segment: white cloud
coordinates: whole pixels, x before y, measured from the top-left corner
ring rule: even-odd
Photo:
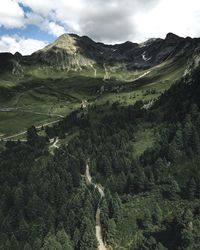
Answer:
[[[121,42],[126,40],[139,41],[143,41],[148,38],[153,37],[164,37],[169,32],[173,32],[183,36],[200,36],[200,29],[198,24],[200,20],[200,0],[141,0],[109,0],[105,1],[99,0],[39,0],[1,0],[3,4],[0,11],[0,25],[7,27],[21,27],[33,24],[37,26],[42,30],[47,32],[55,36],[59,36],[66,31],[76,33],[80,35],[87,35],[96,40],[106,42]],[[20,3],[32,10],[28,14],[26,11],[24,19],[23,9],[18,4]]]
[[[200,2],[197,0],[170,0],[166,1],[164,0],[160,0],[158,4],[150,12],[146,13],[144,11],[139,13],[134,18],[134,22],[138,24],[137,27],[137,36],[138,40],[144,40],[148,38],[155,37],[159,37],[164,38],[168,32],[172,32],[178,35],[186,37],[187,36],[195,37],[196,36],[200,36],[200,29],[199,25],[200,17]]]
[[[47,27],[48,32],[53,35],[58,36],[62,35],[62,34],[66,33],[65,29],[63,29],[65,28],[53,22],[48,22]]]
[[[32,12],[24,13],[23,7],[22,9],[19,4],[20,3],[24,1],[12,0],[1,0],[0,17],[0,26],[4,26],[6,28],[22,28],[28,25],[32,24],[38,26],[40,29],[45,31],[52,35],[57,36],[59,36],[66,32],[66,31],[63,26],[62,26],[51,20],[49,20],[51,15],[51,18],[53,18],[53,12],[54,14],[53,7],[55,3],[56,2],[45,0],[47,1],[40,1],[39,3],[36,1],[32,1],[32,3],[36,11]],[[45,4],[41,3],[45,2]],[[47,4],[48,2],[48,6],[47,8]],[[29,7],[28,3],[27,6]]]
[[[46,42],[34,39],[28,39],[17,36],[10,36],[6,35],[0,37],[0,52],[9,52],[14,54],[15,52],[19,52],[23,55],[29,55],[38,50],[46,46],[47,44]]]
[[[23,27],[24,25],[24,14],[23,10],[18,4],[15,0],[1,0],[0,17],[0,26],[3,26],[7,28],[16,28]]]
[[[30,12],[26,14],[26,25],[28,25],[30,24],[38,26],[41,30],[45,31],[52,35],[56,36],[56,37],[61,35],[65,33],[66,33],[66,31],[64,27],[52,21],[48,21],[47,17],[46,19],[39,14],[32,12]]]

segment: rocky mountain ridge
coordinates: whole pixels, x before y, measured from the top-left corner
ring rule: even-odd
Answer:
[[[168,33],[165,39],[151,39],[141,44],[133,43],[129,41],[121,44],[112,45],[108,45],[96,42],[86,36],[80,36],[73,34],[64,34],[51,44],[29,56],[23,56],[18,53],[14,55],[7,53],[1,53],[0,56],[0,71],[5,69],[10,70],[13,72],[22,72],[23,65],[32,65],[41,64],[47,67],[52,67],[61,70],[78,70],[94,68],[96,66],[104,68],[106,66],[114,67],[119,70],[123,70],[148,69],[168,59],[176,60],[177,58],[184,57],[187,61],[200,46],[200,39],[196,38],[193,39],[189,37],[185,38],[180,37],[172,33]]]

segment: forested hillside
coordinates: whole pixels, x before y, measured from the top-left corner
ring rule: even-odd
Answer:
[[[95,233],[95,218],[99,200],[99,193],[93,186],[88,184],[85,178],[86,164],[89,164],[94,183],[100,183],[105,189],[105,196],[101,201],[101,221],[103,237],[107,249],[154,250],[196,250],[200,249],[200,168],[199,164],[200,146],[200,69],[196,68],[192,73],[187,75],[178,81],[155,102],[152,107],[145,109],[143,101],[138,101],[133,105],[123,106],[116,102],[112,104],[92,105],[83,110],[75,111],[52,126],[46,126],[42,132],[34,127],[29,128],[27,132],[27,142],[13,141],[7,141],[0,154],[0,248],[8,250],[22,249],[27,250],[71,249],[92,250],[97,249],[98,244]],[[51,153],[48,149],[52,138],[59,138],[60,146]]]

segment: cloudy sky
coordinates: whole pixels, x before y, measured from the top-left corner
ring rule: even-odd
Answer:
[[[129,40],[135,42],[142,42],[153,37],[159,37],[164,38],[169,31],[181,36],[200,37],[200,0],[0,0],[1,5],[0,12],[0,52],[9,51],[12,53],[18,51],[25,55],[33,52],[43,47],[54,40],[63,33],[75,33],[81,35],[87,35],[97,41],[101,41],[107,43],[117,43]]]

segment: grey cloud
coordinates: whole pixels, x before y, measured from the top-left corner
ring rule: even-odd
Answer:
[[[90,36],[96,40],[101,41],[105,41],[105,40],[109,42],[116,41],[124,40],[125,39],[129,39],[130,34],[132,34],[134,30],[134,25],[131,21],[129,16],[124,16],[124,14],[119,10],[115,11],[107,10],[101,13],[91,13],[91,14],[84,17],[82,17],[81,24],[81,28],[82,32]]]
[[[114,42],[121,42],[127,40],[135,40],[137,32],[135,26],[134,19],[133,21],[134,14],[145,9],[145,11],[155,6],[158,0],[137,0],[133,1],[129,0],[115,0],[117,1],[112,0],[108,1],[103,5],[101,0],[97,0],[92,2],[85,11],[80,18],[80,28],[82,33],[86,34],[94,39],[99,41]]]

